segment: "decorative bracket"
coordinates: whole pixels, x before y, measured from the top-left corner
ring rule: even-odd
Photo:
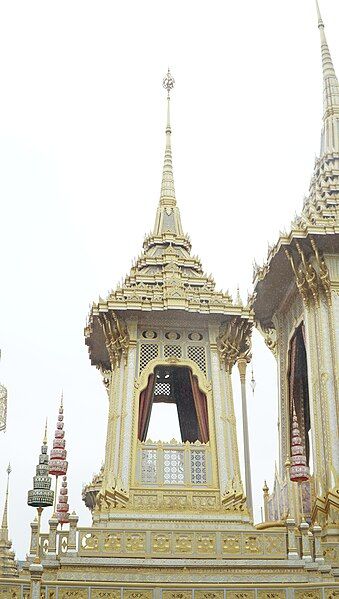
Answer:
[[[304,253],[300,246],[299,242],[296,241],[296,247],[301,260],[299,267],[297,268],[291,253],[285,248],[285,253],[290,263],[295,276],[296,284],[304,303],[307,308],[313,303],[315,306],[319,306],[320,302],[321,292],[325,295],[328,305],[332,304],[331,290],[331,286],[328,269],[324,257],[320,255],[314,239],[310,237],[310,241],[316,260],[317,272],[310,260],[310,255],[306,258]]]
[[[230,373],[234,365],[239,358],[247,359],[245,360],[250,363],[251,357],[251,336],[253,323],[238,317],[234,317],[221,327],[219,335],[217,339],[217,345],[220,361],[225,367],[226,371]]]
[[[129,344],[129,336],[126,324],[122,319],[118,319],[117,315],[112,310],[107,313],[103,313],[99,315],[99,321],[104,334],[106,347],[108,352],[112,370],[114,370],[116,366],[120,366],[122,356],[126,365],[127,359]]]
[[[255,323],[256,327],[264,338],[265,343],[270,350],[277,359],[277,332],[275,328],[270,328],[262,327],[260,323],[258,321]]]

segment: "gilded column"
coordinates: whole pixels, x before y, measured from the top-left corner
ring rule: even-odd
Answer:
[[[130,322],[128,327],[130,338],[128,357],[125,373],[125,378],[124,393],[122,401],[121,414],[121,444],[119,470],[119,477],[125,490],[128,490],[129,486],[131,458],[133,441],[134,419],[135,410],[137,409],[134,403],[134,384],[136,376],[136,345],[137,321]]]
[[[246,490],[247,506],[252,516],[253,514],[253,507],[252,488],[251,477],[250,454],[249,440],[248,421],[247,407],[246,386],[246,372],[247,362],[246,358],[239,358],[237,362],[240,376],[241,387],[242,409],[243,431],[244,452],[245,470],[245,482]]]
[[[224,392],[221,387],[221,375],[223,374],[220,370],[220,364],[216,344],[210,344],[211,355],[211,375],[213,390],[214,410],[216,437],[220,492],[225,493],[227,486],[227,482],[232,479],[232,473],[230,467],[230,461],[227,457],[227,452],[229,454],[230,447],[226,447],[227,443],[225,438],[227,434],[226,405]]]

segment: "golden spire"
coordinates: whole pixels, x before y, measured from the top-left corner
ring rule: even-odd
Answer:
[[[0,531],[0,540],[3,541],[8,542],[9,539],[8,534],[8,506],[9,484],[9,477],[11,472],[11,468],[10,463],[7,468],[7,484],[5,500],[4,509],[1,528]]]
[[[153,232],[153,236],[158,237],[165,235],[173,235],[177,237],[184,237],[181,222],[179,210],[176,204],[172,160],[171,137],[170,106],[170,93],[174,86],[175,82],[168,68],[168,72],[163,80],[163,86],[167,91],[167,107],[166,138],[164,162],[163,167],[160,200],[158,208]]]
[[[318,27],[320,32],[321,44],[322,58],[322,62],[324,78],[325,79],[329,77],[336,77],[335,69],[334,68],[326,37],[324,23],[320,11],[318,0],[314,0],[316,1],[316,7],[318,19]]]
[[[166,135],[166,140],[164,161],[162,179],[160,200],[162,204],[175,205],[176,202],[175,197],[174,178],[173,173],[172,159],[171,138],[170,109],[170,91],[174,88],[175,81],[171,74],[169,68],[167,74],[163,80],[163,86],[167,91],[167,112]]]
[[[339,143],[337,131],[337,121],[339,113],[339,86],[334,67],[326,37],[324,24],[319,7],[318,0],[316,0],[316,6],[318,21],[318,26],[320,34],[323,78],[324,120],[324,126],[322,134],[322,140],[321,155],[334,152],[338,152],[339,148]]]

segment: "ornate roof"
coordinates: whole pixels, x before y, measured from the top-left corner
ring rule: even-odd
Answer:
[[[277,243],[269,248],[266,263],[259,267],[255,262],[253,276],[257,297],[254,301],[254,307],[257,319],[267,326],[271,326],[271,318],[277,306],[284,295],[293,274],[285,254],[287,249],[296,267],[311,255],[317,260],[322,258],[322,252],[339,252],[339,246],[339,86],[325,34],[324,26],[317,1],[316,3],[320,35],[323,77],[323,121],[320,154],[316,160],[308,194],[305,199],[300,215],[296,215],[291,224],[290,232],[281,232]]]
[[[106,299],[99,298],[98,302],[93,304],[85,332],[86,343],[90,348],[92,362],[105,361],[94,357],[102,343],[98,341],[100,328],[104,326],[113,328],[117,327],[117,318],[113,317],[114,322],[109,323],[104,315],[113,311],[140,310],[145,311],[180,310],[204,314],[238,315],[242,318],[250,318],[250,305],[243,307],[241,301],[233,303],[233,299],[228,292],[216,291],[213,277],[205,273],[199,258],[191,254],[191,243],[188,235],[183,232],[179,210],[176,200],[172,161],[170,109],[170,92],[174,85],[174,80],[168,71],[163,83],[167,91],[167,119],[165,132],[166,136],[165,150],[160,197],[153,230],[144,240],[142,252],[121,285],[111,291]],[[120,340],[126,338],[127,331],[119,331]],[[98,323],[100,317],[102,322]]]

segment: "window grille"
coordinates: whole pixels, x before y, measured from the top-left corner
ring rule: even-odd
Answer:
[[[184,484],[184,452],[181,450],[164,450],[164,484]]]
[[[206,456],[204,451],[198,450],[191,450],[191,478],[192,484],[206,484],[207,477],[206,476]]]
[[[154,392],[154,396],[170,396],[171,392],[171,384],[168,382],[157,382],[155,385]]]
[[[142,482],[146,484],[155,484],[157,481],[157,453],[155,449],[148,449],[142,451],[142,461],[141,466]]]
[[[145,367],[150,361],[158,356],[158,345],[149,343],[141,344],[140,351],[139,368],[139,372],[140,374]]]
[[[179,345],[165,345],[164,348],[164,357],[167,358],[173,356],[178,357],[176,358],[181,358],[182,353],[181,348]]]
[[[187,357],[197,363],[201,370],[206,374],[206,361],[205,348],[201,346],[188,346],[187,351]]]

